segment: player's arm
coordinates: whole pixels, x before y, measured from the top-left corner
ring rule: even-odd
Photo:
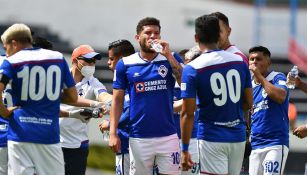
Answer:
[[[300,89],[304,92],[307,93],[307,83],[303,82],[300,77],[296,76],[298,77],[295,77],[295,81],[296,87]]]
[[[287,94],[287,91],[274,85],[267,80],[263,77],[260,80],[261,85],[262,85],[266,92],[269,98],[278,103],[278,104],[282,104],[286,98]]]
[[[179,85],[181,84],[182,67],[180,63],[179,63],[173,55],[170,50],[169,45],[167,42],[160,40],[159,39],[159,43],[163,46],[163,50],[162,50],[161,54],[165,56],[170,64],[172,68],[173,73]]]
[[[194,98],[184,98],[183,100],[181,116],[180,121],[181,134],[182,144],[182,166],[184,171],[185,171],[191,168],[193,164],[193,163],[188,152],[188,148],[193,128],[194,120],[194,113],[196,109],[196,99]]]
[[[246,88],[244,89],[243,104],[243,110],[246,111],[247,111],[252,108],[253,102],[253,93],[252,95],[253,91],[252,88]]]
[[[125,91],[121,89],[113,89],[113,95],[111,108],[110,117],[110,136],[109,145],[112,150],[116,153],[120,151],[120,140],[117,134],[117,130],[120,117],[122,113],[124,100]]]
[[[73,103],[77,102],[78,98],[77,91],[75,87],[75,86],[72,87],[64,89],[63,90],[61,94],[61,103],[70,104],[68,103]]]
[[[3,92],[6,86],[9,82],[9,77],[4,74],[0,74],[0,115],[5,118],[9,118],[12,113],[17,107],[12,107],[6,108],[3,102]]]
[[[5,106],[2,99],[3,99],[3,92],[5,88],[5,86],[1,81],[0,84],[0,115],[3,117],[8,118],[11,114],[11,113]]]

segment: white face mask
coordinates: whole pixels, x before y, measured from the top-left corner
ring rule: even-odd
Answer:
[[[82,75],[86,78],[88,78],[92,76],[93,76],[93,75],[95,71],[95,66],[83,66],[80,71]]]

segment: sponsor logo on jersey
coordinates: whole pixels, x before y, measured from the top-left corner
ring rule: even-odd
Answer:
[[[145,86],[144,87],[144,82],[138,82],[140,83],[136,83],[135,88],[137,93],[142,92],[144,92]]]
[[[166,80],[155,80],[151,81],[141,82],[135,83],[135,88],[137,93],[141,92],[150,91],[164,90],[167,89]]]
[[[167,74],[168,73],[168,69],[163,65],[160,65],[159,69],[158,67],[158,71],[159,75],[160,75],[164,78]]]

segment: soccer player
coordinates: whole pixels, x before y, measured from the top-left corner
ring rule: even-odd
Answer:
[[[53,51],[37,48],[32,48],[32,38],[30,28],[23,24],[15,24],[11,26],[2,34],[1,39],[8,58],[4,60],[0,68],[1,75],[0,84],[0,92],[4,90],[9,81],[11,81],[13,105],[13,108],[6,108],[0,99],[0,116],[10,118],[8,134],[8,157],[9,163],[8,174],[40,174],[51,175],[55,174],[64,175],[64,165],[63,154],[59,143],[60,139],[59,134],[59,113],[60,101],[64,103],[72,103],[77,101],[77,94],[74,81],[70,73],[66,62],[61,53]],[[0,96],[2,100],[2,92]]]
[[[179,142],[173,119],[173,91],[175,83],[175,79],[180,82],[181,72],[182,68],[180,64],[174,57],[169,48],[169,44],[161,39],[160,32],[160,22],[155,18],[148,17],[139,21],[136,29],[137,33],[135,37],[140,45],[140,51],[132,55],[123,58],[117,63],[114,75],[113,90],[113,96],[110,123],[110,138],[109,145],[114,152],[120,152],[120,140],[117,134],[118,121],[122,112],[125,90],[128,89],[130,98],[130,122],[129,143],[130,165],[130,174],[135,175],[151,175],[154,163],[157,164],[160,174],[179,174],[179,164],[180,160],[179,147]],[[151,46],[151,42],[158,42],[163,48],[160,54],[155,52]]]
[[[1,156],[0,163],[0,175],[7,175],[8,173],[8,160],[7,141],[7,136],[9,124],[9,120],[8,119],[1,116],[0,117],[0,158]],[[9,84],[8,84],[3,94],[3,100],[6,107],[12,107],[13,103],[12,105],[11,89]],[[5,55],[1,55],[0,58],[0,66],[6,57]]]
[[[253,100],[254,100],[251,118],[251,139],[252,151],[250,157],[249,175],[258,175],[262,174],[269,175],[274,175],[283,174],[284,168],[288,154],[289,148],[289,130],[288,107],[288,99],[289,93],[286,84],[286,76],[282,73],[273,71],[269,71],[269,66],[272,64],[270,59],[271,53],[267,48],[262,46],[254,46],[249,51],[249,68],[254,74],[252,82],[253,88]]]
[[[127,89],[125,92],[123,111],[120,117],[118,127],[117,133],[120,139],[121,147],[121,151],[116,153],[116,173],[122,175],[129,175],[130,166],[129,149],[129,114],[130,99],[129,96]],[[127,40],[117,40],[115,41],[110,43],[108,49],[108,57],[109,57],[108,61],[109,69],[114,72],[117,62],[123,57],[125,57],[134,54],[135,52],[133,45]],[[99,125],[101,131],[104,132],[108,130],[109,130],[110,123],[109,120],[103,120]]]
[[[230,28],[228,17],[224,14],[220,12],[215,12],[210,14],[218,18],[219,19],[220,31],[220,38],[218,44],[218,48],[222,49],[228,52],[236,54],[242,57],[245,63],[248,65],[248,58],[234,45],[230,43],[229,37],[231,33],[231,26]]]
[[[79,119],[73,118],[60,118],[60,134],[61,144],[64,156],[65,166],[65,175],[84,175],[86,170],[87,160],[89,149],[88,126],[88,121],[78,120],[83,118],[80,114],[80,107],[77,107],[63,104],[61,106],[61,110],[66,111],[71,115],[76,115],[80,116]],[[71,73],[76,83],[76,87],[78,94],[82,99],[95,100],[90,107],[99,107],[99,103],[94,103],[97,101],[102,102],[106,104],[112,100],[112,96],[108,94],[106,89],[104,85],[96,78],[93,75],[95,71],[95,65],[96,61],[101,59],[101,55],[95,51],[91,46],[87,45],[80,45],[79,47],[75,48],[72,54],[71,58],[72,62]]]
[[[240,56],[218,49],[219,33],[220,29],[218,19],[211,15],[204,15],[197,18],[195,22],[195,39],[203,53],[202,55],[186,65],[183,71],[181,87],[182,92],[183,104],[181,116],[181,134],[182,144],[181,151],[182,169],[186,170],[192,167],[192,162],[189,151],[189,145],[194,119],[194,112],[196,108],[199,113],[198,124],[198,132],[197,137],[199,142],[200,170],[200,174],[220,174],[239,175],[241,168],[245,145],[245,120],[242,112],[252,107],[252,100],[251,77],[247,66],[244,61]]]

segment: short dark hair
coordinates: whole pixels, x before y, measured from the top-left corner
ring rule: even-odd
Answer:
[[[137,34],[138,34],[142,31],[144,26],[153,25],[158,26],[159,28],[159,30],[161,30],[160,21],[157,19],[153,17],[147,17],[143,19],[142,19],[138,22],[136,30]]]
[[[229,27],[229,22],[228,17],[224,14],[220,12],[214,12],[209,15],[212,15],[216,17]]]
[[[51,50],[53,48],[53,44],[45,38],[39,36],[35,36],[34,38],[33,36],[33,41],[32,43],[33,47],[41,47],[39,48],[47,49]]]
[[[267,48],[263,46],[257,45],[259,46],[255,46],[249,49],[249,54],[255,52],[262,52],[264,56],[268,56],[270,58],[271,57],[271,53],[268,48]]]
[[[135,50],[132,44],[127,40],[121,39],[123,40],[118,40],[114,41],[109,44],[108,49],[109,50],[113,49],[113,51],[114,55],[122,57],[128,56],[135,53]]]
[[[198,17],[195,21],[195,28],[196,36],[198,36],[199,42],[202,43],[217,43],[219,39],[220,35],[220,30],[218,18],[212,15],[205,15]]]

